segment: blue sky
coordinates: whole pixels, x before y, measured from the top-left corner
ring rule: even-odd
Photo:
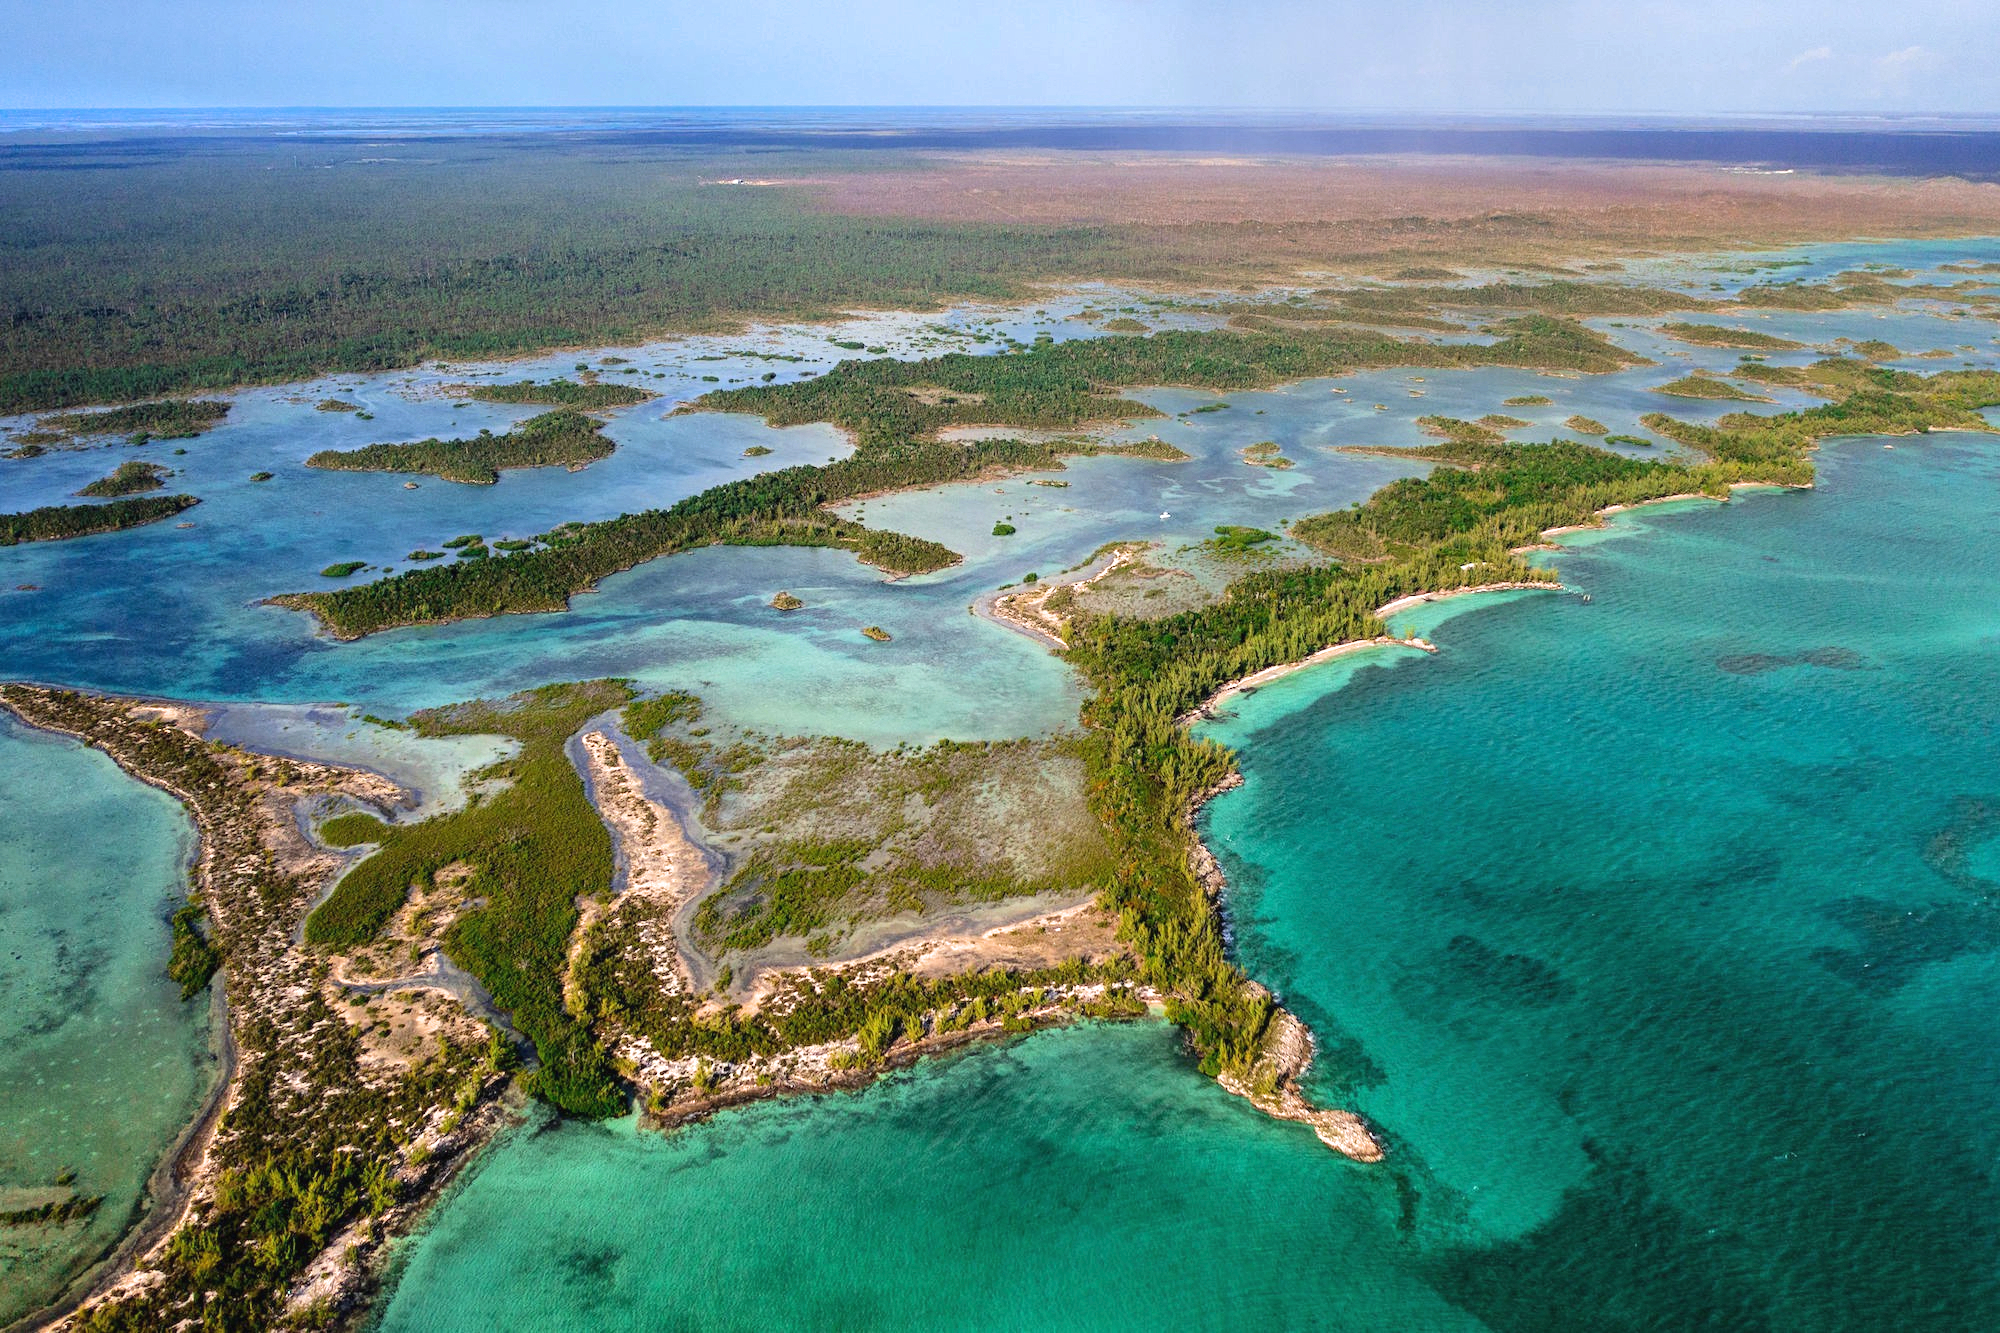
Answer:
[[[1366,0],[1237,0],[938,0],[580,0],[253,0],[0,0],[0,107],[626,105],[978,105],[1227,106],[1440,111],[1933,112],[2000,114],[2000,0],[1897,0],[1893,3],[1803,3],[1798,0]]]

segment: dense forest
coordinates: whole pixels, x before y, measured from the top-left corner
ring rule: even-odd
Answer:
[[[821,317],[858,304],[930,309],[944,299],[1013,297],[1030,280],[1081,271],[1168,276],[1133,243],[1096,228],[975,225],[848,217],[814,211],[800,191],[705,186],[703,178],[743,174],[742,160],[679,150],[552,140],[423,141],[424,165],[368,158],[351,144],[212,138],[38,148],[37,164],[55,153],[62,170],[10,170],[0,205],[0,413],[407,366],[429,357],[488,358],[544,347],[630,343],[656,333],[711,327],[746,314]],[[822,171],[844,159],[824,154],[764,158],[760,171],[806,162]]]
[[[318,469],[431,474],[446,480],[474,484],[495,484],[500,470],[560,465],[575,469],[611,455],[616,445],[602,433],[602,423],[575,410],[562,409],[534,417],[499,436],[483,430],[478,437],[444,440],[432,438],[412,443],[379,443],[352,450],[323,450],[310,455],[305,465]]]
[[[199,502],[193,495],[178,495],[120,499],[97,505],[51,506],[15,514],[0,514],[0,546],[37,541],[58,540],[134,528],[174,516]]]

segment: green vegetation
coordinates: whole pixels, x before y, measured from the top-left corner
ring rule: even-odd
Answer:
[[[1505,431],[1523,428],[1532,424],[1522,419],[1499,413],[1490,413],[1479,419],[1479,424],[1493,430]]]
[[[338,562],[323,568],[320,572],[322,577],[333,579],[340,579],[348,577],[367,566],[366,561],[352,561]]]
[[[1654,387],[1653,392],[1680,397],[1737,401],[1769,402],[1768,398],[1752,393],[1724,380],[1700,375],[1691,375]]]
[[[193,400],[168,400],[138,403],[105,411],[64,414],[44,419],[41,424],[44,429],[73,436],[125,435],[137,444],[150,439],[172,439],[191,438],[210,430],[228,414],[231,404],[221,401]],[[0,383],[9,377],[0,376]]]
[[[1612,434],[1607,436],[1605,442],[1609,444],[1648,448],[1653,447],[1654,441],[1645,438],[1627,434]]]
[[[1570,416],[1564,423],[1566,428],[1583,434],[1606,435],[1610,428],[1600,421],[1579,414]]]
[[[1279,470],[1289,469],[1294,466],[1294,460],[1284,456],[1280,445],[1275,442],[1266,440],[1248,445],[1239,451],[1243,462],[1249,465]]]
[[[1503,400],[1503,405],[1511,407],[1532,406],[1549,406],[1554,401],[1545,395],[1535,394],[1513,396]]]
[[[174,516],[199,502],[193,495],[180,495],[122,499],[99,505],[45,507],[21,513],[0,514],[0,547],[34,541],[59,540],[135,528]]]
[[[483,983],[519,1029],[534,1041],[543,1066],[530,1077],[531,1089],[566,1111],[591,1117],[618,1114],[625,1108],[605,1053],[563,1006],[562,983],[568,941],[577,919],[576,898],[608,893],[614,877],[610,840],[563,745],[592,715],[630,702],[632,692],[619,681],[547,686],[497,703],[483,701],[413,714],[409,721],[421,736],[499,734],[521,741],[521,754],[484,774],[510,783],[459,811],[411,825],[388,825],[369,814],[348,814],[325,822],[320,835],[332,845],[376,844],[376,850],[350,870],[306,923],[307,942],[344,950],[368,943],[406,899],[411,886],[453,866],[469,870],[466,893],[479,904],[456,919],[444,939],[448,954]]]
[[[1117,334],[1144,334],[1149,331],[1148,326],[1138,320],[1122,316],[1107,321],[1103,326],[1105,331]]]
[[[871,625],[862,628],[861,633],[869,639],[880,642],[889,642],[893,639],[890,633],[878,626]]]
[[[700,401],[704,408],[757,413],[779,426],[825,421],[852,432],[861,446],[927,437],[948,426],[986,423],[1059,430],[1097,421],[1158,415],[1143,404],[1111,396],[1118,388],[1157,384],[1224,390],[1266,387],[1281,382],[1361,368],[1508,365],[1591,371],[1616,369],[1635,360],[1606,339],[1572,320],[1527,315],[1497,323],[1493,342],[1446,344],[1405,341],[1363,331],[1304,329],[1265,334],[1224,330],[1159,332],[1148,337],[1109,337],[1052,343],[1005,355],[977,356],[957,353],[916,361],[845,361],[823,376],[799,382],[712,392]]]
[[[1797,350],[1805,345],[1786,338],[1758,332],[1702,323],[1668,322],[1660,326],[1660,332],[1679,341],[1700,345],[1763,351]]]
[[[274,474],[268,471],[261,471],[250,474],[249,480],[254,483],[260,483],[268,481],[272,479]]]
[[[770,605],[775,609],[781,611],[790,611],[802,608],[805,604],[802,600],[787,591],[781,591],[772,598]]]
[[[402,625],[514,612],[558,610],[601,578],[658,556],[716,543],[841,546],[854,549],[863,561],[899,573],[926,573],[955,562],[958,556],[936,543],[871,529],[824,513],[823,506],[875,491],[970,479],[990,470],[1050,469],[1065,455],[1130,452],[1152,457],[1186,456],[1164,443],[1117,451],[1076,440],[1049,444],[990,440],[950,446],[915,438],[957,421],[1007,420],[1015,424],[1064,425],[1151,410],[1098,393],[1100,385],[1167,382],[1216,387],[1248,387],[1369,364],[1461,365],[1526,364],[1612,370],[1631,359],[1602,336],[1570,321],[1532,315],[1502,322],[1492,343],[1433,345],[1344,332],[1268,336],[1219,331],[1070,341],[1003,356],[954,355],[923,361],[848,361],[820,378],[708,394],[703,407],[764,413],[776,426],[828,420],[852,430],[860,443],[853,457],[825,466],[790,468],[710,489],[668,508],[570,528],[541,550],[446,568],[410,571],[360,588],[287,595],[278,602],[316,613],[337,635],[352,637]]]
[[[750,315],[819,318],[859,305],[929,309],[941,300],[1010,298],[1034,280],[1080,272],[1166,277],[1177,265],[1150,236],[1092,227],[993,226],[835,215],[816,208],[806,191],[718,189],[701,180],[742,170],[741,159],[654,145],[564,135],[426,141],[429,168],[359,162],[348,143],[154,138],[37,146],[36,164],[61,169],[12,172],[0,216],[9,261],[0,272],[0,412],[153,396],[185,390],[309,378],[327,372],[373,373],[428,359],[490,358],[535,348],[636,343],[653,334],[717,326]],[[825,170],[839,154],[762,157],[758,170]]]
[[[748,458],[769,456],[774,450],[764,445],[750,445],[743,450],[742,456]]]
[[[206,988],[211,978],[222,962],[221,954],[216,950],[199,927],[200,911],[192,902],[175,911],[171,921],[172,944],[167,973],[181,987],[181,998],[185,1001]]]
[[[329,398],[321,401],[316,405],[316,411],[333,413],[354,412],[362,411],[360,405],[345,400],[334,398]]]
[[[163,488],[168,471],[159,465],[148,462],[126,461],[118,466],[111,474],[90,483],[76,493],[81,496],[95,498],[114,498]]]
[[[1223,411],[1229,409],[1231,404],[1224,402],[1218,402],[1200,406],[1189,410],[1189,415],[1211,413]]]
[[[489,430],[472,439],[441,440],[434,438],[408,444],[375,444],[351,451],[320,451],[307,458],[308,467],[334,470],[427,473],[448,480],[473,484],[495,484],[501,469],[563,465],[575,469],[611,455],[616,445],[602,434],[602,423],[576,411],[564,409],[537,416],[496,437]]]
[[[1500,432],[1486,424],[1437,415],[1418,417],[1416,423],[1423,432],[1460,445],[1496,445],[1504,442]],[[1375,450],[1374,452],[1402,452],[1398,450]]]
[[[601,578],[658,556],[714,544],[828,546],[853,550],[862,561],[894,573],[922,573],[946,567],[960,558],[935,542],[872,529],[825,512],[824,506],[884,489],[973,479],[992,472],[1059,468],[1065,455],[1123,452],[1078,441],[1047,444],[1012,441],[977,441],[964,444],[923,443],[868,448],[834,464],[788,468],[712,488],[671,507],[589,524],[569,524],[546,535],[547,547],[480,562],[413,571],[356,588],[288,595],[278,602],[315,613],[337,634],[352,637],[398,626],[481,615],[564,609],[571,594],[592,587]]]
[[[1011,536],[1017,532],[1016,525],[1003,521],[996,521],[990,534],[994,536]]]
[[[1241,554],[1263,544],[1277,540],[1277,534],[1253,527],[1237,525],[1223,525],[1214,528],[1215,536],[1202,544],[1213,554],[1225,556]]]
[[[454,550],[483,544],[483,536],[479,534],[461,534],[440,544],[447,550]]]
[[[408,553],[405,558],[413,562],[424,562],[437,560],[445,558],[446,553],[441,551],[431,551],[423,548],[419,548]]]
[[[636,404],[658,396],[647,390],[615,383],[581,383],[554,377],[545,383],[529,381],[500,385],[481,385],[471,389],[469,396],[478,401],[556,406],[583,409],[598,409]]]

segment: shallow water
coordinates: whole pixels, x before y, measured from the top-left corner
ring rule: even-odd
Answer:
[[[0,718],[0,1212],[36,1206],[70,1192],[50,1189],[64,1171],[74,1172],[74,1192],[105,1197],[94,1217],[57,1226],[0,1226],[0,1324],[29,1312],[116,1241],[138,1209],[153,1165],[190,1119],[214,1077],[207,996],[184,1004],[164,971],[170,940],[168,918],[184,894],[183,865],[193,846],[192,824],[173,799],[124,775],[103,755]]]
[[[1864,440],[1828,449],[1820,489],[1640,510],[1557,557],[1576,594],[1526,594],[1434,604],[1407,617],[1443,647],[1342,659],[1259,690],[1212,730],[1240,748],[1247,783],[1209,806],[1208,831],[1231,873],[1234,928],[1248,971],[1274,984],[1322,1035],[1317,1090],[1367,1112],[1391,1145],[1385,1167],[1354,1168],[1296,1128],[1266,1122],[1201,1080],[1158,1027],[1086,1027],[912,1071],[858,1095],[748,1109],[666,1139],[570,1126],[509,1136],[412,1246],[384,1328],[920,1327],[1775,1328],[1988,1327],[2000,1318],[1991,1092],[2000,1069],[1989,1013],[2000,992],[2000,920],[1991,909],[2000,825],[2000,574],[1991,569],[2000,447],[1979,437],[1940,436],[1890,452]]]
[[[1008,1327],[1263,1324],[1369,1328],[1665,1327],[1985,1326],[1998,1320],[1989,1092],[2000,1064],[1980,1017],[2000,987],[1984,903],[2000,882],[1993,703],[1995,450],[1981,440],[1831,447],[1821,490],[1627,515],[1610,541],[1581,534],[1559,563],[1592,601],[1546,593],[1426,607],[1404,618],[1446,647],[1343,659],[1245,697],[1218,732],[1242,747],[1246,786],[1210,807],[1243,957],[1323,1033],[1322,1090],[1367,1110],[1394,1146],[1389,1167],[1356,1169],[1198,1079],[1163,1027],[1083,1028],[923,1067],[859,1095],[749,1109],[664,1141],[619,1127],[560,1126],[510,1135],[410,1250],[390,1327],[619,1327],[866,1324]],[[840,453],[835,433],[718,415],[660,418],[703,387],[830,364],[829,338],[853,334],[902,356],[964,343],[938,329],[1091,335],[1076,310],[1130,299],[1100,288],[1029,311],[980,307],[625,350],[665,400],[613,414],[617,455],[584,471],[510,472],[493,488],[299,469],[314,448],[501,427],[527,410],[443,402],[437,383],[570,372],[575,356],[239,393],[230,422],[175,456],[196,524],[0,551],[0,675],[176,697],[285,705],[224,712],[230,738],[368,764],[443,796],[479,754],[412,754],[344,720],[597,674],[692,690],[737,725],[893,742],[1045,734],[1075,725],[1076,681],[1035,643],[966,614],[973,597],[1032,571],[1047,577],[1121,537],[1156,540],[1155,558],[1218,576],[1196,547],[1220,522],[1266,526],[1359,499],[1409,466],[1333,448],[1423,442],[1416,416],[1512,413],[1544,439],[1576,412],[1635,436],[1644,411],[1708,420],[1735,405],[1659,397],[1653,384],[1740,355],[1660,339],[1649,320],[1592,321],[1661,364],[1580,380],[1517,371],[1379,372],[1233,395],[1143,391],[1167,415],[1104,434],[1174,441],[1192,460],[1081,459],[1051,479],[916,491],[852,507],[865,521],[945,541],[968,556],[958,568],[890,585],[843,553],[775,548],[708,549],[617,575],[567,613],[409,630],[337,645],[260,598],[311,585],[334,559],[388,561],[462,531],[501,537],[669,502],[726,478]],[[51,1045],[10,1044],[22,1090],[113,1053],[106,1077],[169,1093],[139,1115],[105,1092],[66,1142],[117,1144],[128,1198],[199,1096],[204,1030],[159,974],[187,829],[129,813],[167,800],[19,730],[1,741],[0,860],[37,886],[67,874],[77,897],[15,896],[44,917],[9,964],[46,995],[78,929],[103,948],[110,995],[153,995],[112,1042],[75,1016]],[[1749,325],[1812,342],[1872,337],[1994,365],[1992,323],[1918,310],[1781,314]],[[0,465],[4,508],[53,503],[133,451],[113,446]],[[1810,272],[2000,257],[2000,243],[1813,248]],[[30,844],[50,823],[135,829],[131,844],[41,869]],[[1243,467],[1239,449],[1264,438],[1283,444],[1291,472]],[[1731,268],[1655,265],[1697,288],[1753,280]],[[374,423],[312,410],[333,393],[370,406]],[[124,1060],[186,1067],[187,1081],[123,1074]],[[807,605],[782,617],[766,604],[783,587]],[[1148,308],[1153,327],[1204,316]]]

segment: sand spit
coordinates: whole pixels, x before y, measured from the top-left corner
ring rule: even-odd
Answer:
[[[651,954],[653,975],[667,994],[688,994],[695,986],[670,924],[676,912],[707,890],[712,877],[709,864],[671,811],[646,796],[642,784],[623,759],[615,741],[603,730],[585,733],[581,741],[593,800],[616,841],[624,873],[619,894],[612,902],[634,900],[657,906],[661,911],[650,915],[640,933]],[[611,905],[589,897],[580,903],[581,915],[573,933],[565,989],[565,1000],[574,999],[572,981],[579,954],[592,926]]]
[[[1225,1073],[1217,1080],[1225,1090],[1245,1098],[1269,1116],[1309,1126],[1326,1146],[1357,1162],[1379,1162],[1386,1154],[1363,1119],[1350,1111],[1313,1107],[1297,1086],[1312,1061],[1316,1043],[1305,1023],[1281,1007],[1273,1015],[1265,1039],[1264,1051],[1246,1080]]]
[[[1108,557],[1095,562],[1074,580],[1050,579],[1024,591],[982,597],[974,603],[973,612],[1022,633],[1057,651],[1066,650],[1069,646],[1062,634],[1067,625],[1063,618],[1047,609],[1046,604],[1057,590],[1087,587],[1137,559],[1148,543],[1133,543],[1118,546]]]

